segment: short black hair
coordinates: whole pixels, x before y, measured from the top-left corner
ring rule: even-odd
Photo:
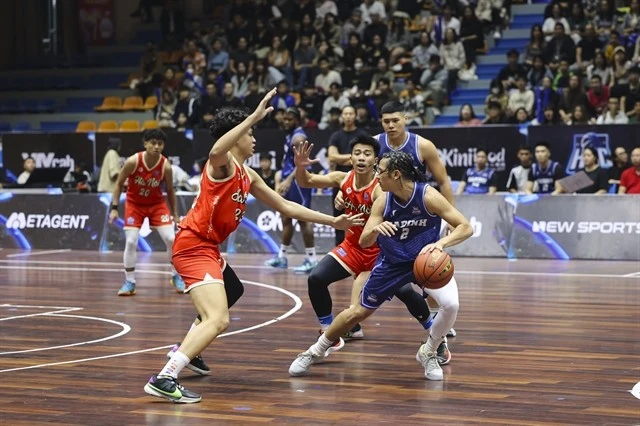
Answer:
[[[399,112],[404,114],[405,110],[404,106],[401,102],[397,101],[389,101],[383,105],[380,111],[380,115],[397,113]]]
[[[602,79],[600,75],[596,74],[592,74],[591,79],[591,80],[595,79],[601,82],[602,82]]]
[[[544,147],[551,152],[551,149],[549,143],[545,141],[538,141],[540,142],[536,143],[534,148],[536,148],[540,146]]]
[[[271,161],[273,157],[269,152],[261,152],[259,157],[260,161],[264,159]]]
[[[482,147],[477,147],[476,150],[476,154],[480,152],[484,152],[486,156],[487,155],[488,157],[488,150],[486,148]]]
[[[380,152],[381,147],[379,141],[371,136],[365,135],[361,135],[352,139],[349,144],[351,153],[352,152],[356,144],[360,144],[370,146],[372,147],[374,151],[375,157],[378,157]]]
[[[529,151],[527,152],[532,153],[532,150],[530,146],[528,145],[522,145],[518,147],[518,152],[521,151]]]
[[[249,110],[245,108],[229,107],[223,107],[218,110],[213,119],[209,128],[211,136],[216,140],[218,139],[244,121],[250,114]]]
[[[592,155],[594,155],[596,164],[600,163],[599,162],[599,156],[597,151],[594,147],[589,145],[583,148],[583,151],[587,150],[591,151]]]
[[[142,138],[143,142],[145,142],[151,140],[161,140],[166,143],[168,139],[166,134],[163,130],[159,129],[146,129],[148,130],[144,130],[142,134]]]

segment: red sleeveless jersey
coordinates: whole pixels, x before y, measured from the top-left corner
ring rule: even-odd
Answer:
[[[367,221],[371,213],[371,208],[373,204],[373,193],[378,181],[375,177],[367,186],[356,190],[355,183],[356,172],[351,169],[348,173],[341,187],[344,199],[345,209],[345,213],[350,214],[364,213],[363,218]],[[349,228],[345,235],[345,239],[356,246],[359,246],[359,239],[363,230],[363,226],[354,226]]]
[[[250,179],[244,167],[234,160],[235,166],[235,174],[223,180],[214,180],[207,174],[207,165],[201,175],[200,189],[187,215],[178,226],[182,229],[188,229],[203,238],[209,240],[215,244],[220,244],[239,226],[245,211],[246,201],[248,197],[250,188]]]
[[[135,204],[142,205],[153,205],[165,202],[161,185],[164,178],[164,169],[166,158],[161,155],[158,162],[149,169],[144,161],[144,152],[140,152],[136,154],[136,167],[133,172],[128,178],[126,200]]]

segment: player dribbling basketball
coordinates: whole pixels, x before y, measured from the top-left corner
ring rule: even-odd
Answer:
[[[313,363],[324,359],[326,350],[346,331],[372,314],[402,286],[415,280],[412,264],[419,253],[457,245],[471,236],[473,231],[466,218],[439,193],[424,182],[424,175],[414,167],[411,155],[400,151],[392,151],[384,154],[375,171],[381,188],[386,193],[374,202],[370,216],[360,237],[360,246],[368,247],[377,242],[381,252],[377,262],[363,287],[359,304],[342,312],[316,343],[296,358],[290,366],[289,374],[293,376],[304,375]],[[435,319],[426,343],[421,346],[415,358],[423,365],[425,377],[430,380],[443,380],[443,373],[437,358],[436,350],[455,321],[459,306],[456,280],[452,278],[450,282],[439,290],[426,290],[439,304],[441,309]],[[448,235],[439,240],[439,234],[442,218],[455,229]]]

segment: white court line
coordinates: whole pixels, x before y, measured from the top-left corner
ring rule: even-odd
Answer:
[[[102,342],[117,338],[130,332],[131,328],[128,324],[106,318],[78,315],[69,315],[56,313],[52,313],[47,316],[73,318],[77,318],[105,322],[117,325],[123,329],[118,333],[99,339],[75,343],[42,348],[37,348],[25,350],[4,352],[0,352],[0,355],[8,355],[21,353],[36,352],[71,347],[85,345]]]
[[[454,274],[463,275],[481,275],[500,276],[504,275],[521,276],[535,276],[591,278],[636,278],[640,277],[640,272],[625,275],[611,274],[565,273],[540,272],[534,271],[490,271],[468,270],[456,270]],[[35,260],[31,261],[11,260],[4,260],[0,259],[0,263],[16,263],[25,266],[19,267],[12,267],[0,265],[0,269],[29,269],[54,270],[58,268],[37,267],[27,266],[29,264],[35,264],[68,265],[70,261],[53,261],[49,260],[43,261]],[[99,265],[122,266],[121,262],[103,262],[95,261],[75,262],[74,260],[73,265]],[[259,265],[235,265],[229,265],[234,269],[246,269],[275,270],[272,267]],[[139,266],[158,267],[169,267],[168,263],[140,263]],[[64,270],[68,270],[104,272],[109,270],[102,269],[82,268]],[[142,270],[136,270],[136,272],[142,272]],[[154,273],[148,271],[146,273]]]
[[[274,286],[253,281],[242,280],[243,283],[279,291],[294,300],[295,306],[285,313],[275,318],[257,325],[234,331],[221,334],[218,338],[234,335],[264,327],[283,320],[297,312],[302,306],[302,301],[297,295],[287,290]],[[95,357],[50,363],[0,370],[0,373],[34,369],[38,368],[62,365],[86,362],[137,354],[156,351],[173,347],[173,344],[169,345],[127,352]],[[168,272],[162,271],[143,271],[148,273],[165,274]],[[111,272],[121,272],[121,269],[107,269]],[[74,270],[77,268],[54,268],[62,270]],[[22,268],[32,269],[32,267],[24,265]],[[12,305],[15,306],[29,306],[27,305]],[[12,306],[7,304],[1,306]],[[136,272],[144,272],[139,270]],[[73,314],[69,316],[75,317]]]
[[[82,310],[82,308],[68,308],[70,309],[65,309],[54,311],[50,311],[38,313],[21,315],[0,318],[0,321],[4,321],[31,317],[51,315],[64,313],[67,312],[71,312],[75,311]],[[0,355],[2,354],[1,352]]]
[[[50,250],[38,252],[33,252],[29,251],[25,252],[10,254],[6,256],[7,258],[33,256],[48,254],[52,254],[69,252],[72,250],[70,249],[59,249],[57,250]]]
[[[4,307],[23,308],[28,308],[49,309],[82,309],[84,308],[72,307],[51,306],[33,305],[25,305],[5,304],[0,304],[0,307]]]

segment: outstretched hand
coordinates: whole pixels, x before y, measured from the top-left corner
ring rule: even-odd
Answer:
[[[310,155],[313,148],[313,144],[311,144],[307,141],[305,141],[297,146],[293,145],[294,157],[294,162],[297,168],[304,169],[308,168],[312,164],[318,163],[321,160],[317,159],[310,159]]]
[[[256,116],[257,120],[261,120],[267,115],[274,110],[274,107],[270,105],[271,100],[276,94],[277,90],[275,88],[270,91],[266,93],[266,94],[257,107],[253,114]]]
[[[335,218],[334,227],[339,230],[346,230],[353,226],[363,226],[366,220],[362,217],[364,213],[359,213],[355,215],[349,214],[343,214]]]

